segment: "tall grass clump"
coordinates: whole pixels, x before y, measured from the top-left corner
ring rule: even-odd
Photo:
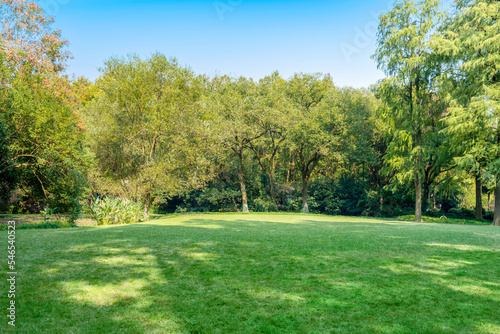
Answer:
[[[142,208],[138,203],[130,200],[118,198],[105,197],[96,199],[91,203],[91,216],[96,220],[98,225],[130,224],[141,222],[144,218]]]

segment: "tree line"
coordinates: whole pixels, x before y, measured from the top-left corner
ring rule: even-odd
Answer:
[[[26,211],[36,211],[48,206],[76,216],[96,197],[107,196],[125,198],[142,204],[146,218],[152,208],[157,211],[309,211],[336,214],[385,216],[414,212],[416,221],[422,221],[422,215],[445,215],[461,205],[472,180],[476,194],[474,218],[483,219],[483,190],[495,197],[493,224],[500,225],[500,131],[498,126],[500,87],[499,3],[495,1],[457,1],[452,11],[444,11],[437,0],[396,1],[393,9],[380,17],[377,49],[373,58],[387,77],[368,89],[338,87],[330,75],[301,73],[285,79],[277,72],[258,80],[242,77],[201,75],[158,52],[145,59],[134,55],[109,58],[101,68],[99,78],[92,82],[84,78],[69,77],[64,71],[70,55],[59,31],[52,30],[52,21],[35,3],[15,0],[0,2],[0,13],[9,23],[2,26],[0,57],[0,187],[5,211],[13,203]]]

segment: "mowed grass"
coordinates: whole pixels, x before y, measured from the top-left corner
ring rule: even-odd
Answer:
[[[135,225],[51,230],[23,230],[17,232],[17,333],[339,333],[500,333],[500,229],[489,226],[471,226],[416,223],[375,219],[283,214],[202,214],[173,217]],[[8,303],[6,280],[2,280],[0,301],[5,314]],[[8,332],[7,318],[1,315],[0,333]],[[1,232],[2,244],[6,245],[7,233]]]

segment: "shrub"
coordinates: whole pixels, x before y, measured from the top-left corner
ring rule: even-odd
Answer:
[[[204,208],[208,211],[215,212],[213,211],[230,212],[236,212],[238,207],[237,203],[241,202],[241,191],[237,189],[226,188],[224,189],[210,188],[206,188],[199,196],[197,199],[197,203],[200,207]]]
[[[483,219],[491,221],[493,221],[494,217],[494,211],[489,211],[483,210]]]
[[[435,217],[439,218],[447,215],[446,214],[444,211],[443,211],[436,208],[430,208],[426,210],[424,214],[425,215],[429,217]]]
[[[91,205],[91,216],[97,221],[98,225],[128,224],[139,222],[143,220],[143,216],[142,207],[137,203],[126,199],[106,197],[104,198],[99,198],[94,200]]]
[[[464,208],[453,208],[448,211],[446,215],[448,218],[465,219],[474,219],[475,217],[475,211],[473,210],[468,209]]]
[[[367,186],[365,182],[350,176],[342,177],[337,181],[333,179],[322,178],[315,181],[311,184],[310,198],[315,201],[310,200],[310,206],[313,211],[326,214],[333,215],[339,214],[346,215],[359,215],[365,210],[361,204],[366,202],[367,190]]]
[[[253,201],[253,205],[251,205],[253,211],[260,212],[274,212],[278,211],[278,209],[276,205],[269,199],[266,199],[258,198]]]
[[[363,216],[379,216],[381,215],[380,204],[380,197],[377,191],[372,190],[368,190],[366,194],[366,198],[363,200],[359,200],[361,201],[357,204],[364,210],[362,213]]]
[[[17,231],[18,230],[33,229],[50,229],[65,228],[69,228],[76,227],[76,225],[59,221],[53,221],[51,222],[34,223],[26,224],[21,224],[16,226]],[[7,230],[9,226],[5,225],[0,225],[0,230]]]
[[[52,222],[37,223],[31,224],[22,224],[18,226],[17,225],[17,229],[52,229],[63,228],[76,227],[76,225],[68,223],[58,222],[60,221],[56,221]]]

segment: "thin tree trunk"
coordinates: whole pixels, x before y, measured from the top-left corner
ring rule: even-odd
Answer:
[[[380,177],[379,175],[378,186],[379,204],[379,213],[380,217],[382,215],[384,200],[381,183]]]
[[[432,208],[435,209],[436,207],[436,189],[434,189],[432,193]]]
[[[424,181],[423,184],[423,194],[422,211],[424,212],[429,209],[430,205],[430,185],[428,182]]]
[[[483,219],[482,208],[483,210],[482,201],[482,184],[479,173],[475,178],[476,190],[476,196],[475,215],[475,219],[477,220],[481,220]]]
[[[269,178],[269,180],[270,194],[272,202],[277,205],[276,195],[275,192],[274,183],[274,179],[271,175]]]
[[[308,202],[307,203],[308,189],[308,179],[307,177],[303,177],[302,186],[302,207],[303,205],[302,212],[305,213],[309,213]]]
[[[493,224],[496,226],[500,226],[500,182],[498,182],[495,189],[495,202],[494,217]]]
[[[417,145],[419,146],[418,155],[417,170],[415,173],[415,195],[416,199],[415,208],[415,222],[422,222],[422,174],[421,170],[422,162],[422,152],[421,148],[422,140],[420,129],[417,133]]]
[[[291,160],[288,165],[287,173],[286,182],[288,185],[290,181],[290,174],[291,164]]]
[[[238,153],[240,165],[239,168],[238,176],[239,178],[242,196],[242,211],[245,212],[249,212],[248,201],[245,182],[244,177],[244,168],[243,153],[243,149],[240,149]]]
[[[422,222],[422,189],[421,176],[418,170],[415,174],[415,195],[416,199],[415,206],[415,222]]]
[[[145,198],[144,207],[144,220],[147,221],[149,220],[149,211],[151,203],[152,196],[151,194],[147,194]]]

